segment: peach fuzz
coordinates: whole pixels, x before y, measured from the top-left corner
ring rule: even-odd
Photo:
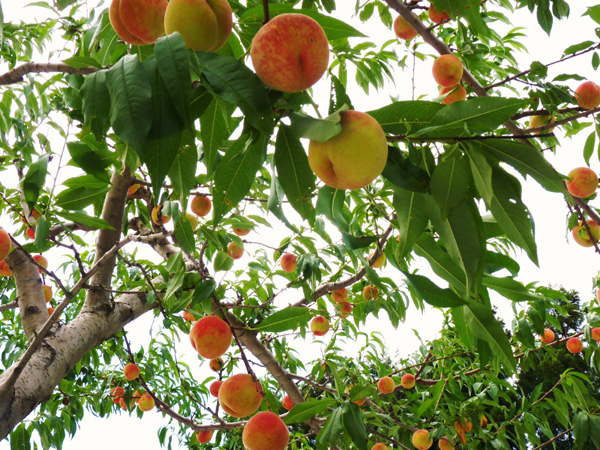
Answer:
[[[600,342],[600,328],[596,327],[591,329],[591,335],[592,339],[596,341],[596,342]]]
[[[436,59],[432,67],[433,76],[438,85],[445,87],[455,86],[460,83],[463,73],[463,66],[459,58],[452,54],[444,54]]]
[[[0,261],[0,276],[7,277],[9,277],[13,275],[12,271],[8,265],[5,261]]]
[[[195,323],[190,332],[190,339],[192,346],[202,357],[210,359],[216,358],[224,354],[229,348],[232,342],[233,336],[229,325],[223,320],[216,316],[205,316]]]
[[[207,430],[205,431],[201,431],[196,434],[196,439],[197,437],[198,442],[202,444],[210,442],[212,438],[213,434],[213,430]]]
[[[201,217],[208,215],[211,210],[212,206],[212,202],[208,197],[200,195],[195,195],[192,199],[190,207],[193,213]]]
[[[281,258],[280,263],[282,268],[285,272],[290,273],[296,270],[297,266],[297,259],[296,255],[289,253],[284,253]]]
[[[52,299],[52,290],[51,286],[45,285],[43,285],[43,292],[46,304],[47,303],[49,303]]]
[[[415,432],[412,437],[412,442],[416,449],[421,450],[428,450],[433,445],[433,441],[429,435],[429,431],[421,429]]]
[[[388,448],[385,444],[381,443],[377,443],[375,444],[374,444],[371,450],[388,450]]]
[[[309,164],[314,173],[328,186],[338,189],[360,189],[368,185],[381,174],[387,161],[388,147],[385,134],[379,123],[371,116],[363,112],[348,110],[340,113],[340,124],[342,129],[339,134],[325,142],[310,141],[308,155]]]
[[[282,401],[282,405],[287,411],[291,410],[294,406],[293,402],[289,396],[290,395],[286,395],[283,399]]]
[[[389,394],[393,392],[394,392],[395,386],[395,382],[392,378],[388,376],[385,376],[378,380],[377,386],[380,392],[384,394]]]
[[[257,411],[262,401],[263,393],[262,387],[259,381],[255,381],[251,375],[247,374],[236,374],[226,380],[219,389],[218,398],[221,406],[225,412],[234,417],[240,418],[248,416]]]
[[[575,242],[584,247],[592,247],[594,243],[600,241],[600,226],[590,219],[586,221],[591,233],[591,238],[587,230],[581,223],[572,230],[572,235]]]
[[[379,289],[376,287],[371,285],[367,285],[363,290],[363,297],[367,300],[374,299],[372,300],[377,300],[379,292]]]
[[[164,225],[168,223],[171,219],[171,217],[166,215],[161,215],[160,222],[159,224],[159,219],[158,215],[159,211],[162,211],[162,205],[158,205],[158,207],[154,207],[151,213],[152,221],[157,225]]]
[[[141,396],[137,402],[140,409],[140,410],[144,411],[148,411],[154,408],[155,404],[155,401],[153,397],[147,393],[146,393]]]
[[[401,380],[401,384],[404,389],[412,389],[415,385],[416,382],[415,377],[413,374],[406,374],[402,376]]]
[[[44,268],[47,268],[48,266],[48,262],[46,258],[44,256],[40,255],[35,255],[33,258],[38,264]],[[43,270],[39,268],[38,269],[38,270],[40,274],[43,273]]]
[[[252,417],[246,424],[243,429],[242,438],[243,444],[246,450],[285,450],[289,442],[289,431],[287,427],[278,415],[269,411],[263,411]]]
[[[342,302],[338,304],[337,303],[336,308],[338,315],[342,318],[346,318],[352,313],[353,307],[351,303],[349,302]]]
[[[214,397],[218,397],[218,395],[221,385],[222,387],[223,382],[219,380],[217,380],[212,383],[209,388],[210,394]]]
[[[409,41],[418,35],[418,32],[401,16],[397,16],[393,24],[393,29],[397,37],[404,40]]]
[[[594,193],[598,187],[599,180],[597,174],[592,170],[586,167],[579,167],[570,171],[567,177],[570,179],[566,181],[567,188],[571,195],[580,198],[586,197]]]
[[[229,256],[235,260],[242,258],[244,252],[242,247],[240,247],[233,241],[228,244],[227,248],[227,252]]]
[[[547,328],[545,329],[544,330],[544,335],[540,336],[540,340],[543,344],[544,343],[548,344],[554,341],[555,337],[555,333],[551,330]]]
[[[428,13],[429,19],[433,22],[437,24],[441,22],[450,18],[448,14],[444,11],[440,13],[441,12],[437,11],[433,3],[430,3],[429,10],[428,8]]]
[[[323,336],[328,332],[329,328],[329,321],[324,317],[320,315],[316,315],[312,320],[310,324],[310,328],[314,335],[319,336]]]
[[[331,291],[331,296],[334,302],[339,303],[346,301],[348,297],[348,291],[345,287],[340,289]]]
[[[9,234],[4,230],[0,228],[0,261],[3,261],[8,255],[10,251],[11,247],[11,243]]]
[[[131,37],[135,38],[135,42],[129,42],[135,45],[141,45],[154,43],[157,39],[165,34],[164,22],[165,12],[168,4],[167,0],[113,0],[114,8],[111,3],[111,8],[114,14],[109,13],[113,27],[117,33],[124,29],[129,35],[119,36],[125,41]]]
[[[574,354],[580,353],[583,349],[583,345],[580,339],[575,337],[572,337],[567,341],[566,346],[568,351]]]
[[[291,13],[279,15],[272,19],[260,29],[252,41],[250,54],[255,71],[264,84],[276,90],[289,93],[298,92],[307,89],[319,81],[327,69],[329,62],[329,45],[325,33],[319,24],[313,19],[305,15]]]
[[[452,93],[448,94],[442,102],[444,104],[449,105],[457,101],[462,101],[466,99],[467,94],[465,88],[461,86],[453,86],[449,87],[441,87],[439,94],[442,95],[446,94],[452,91],[458,87],[458,89]]]
[[[439,441],[438,445],[440,450],[454,450],[454,447],[448,439],[448,437],[447,436],[443,436],[443,438],[439,440]]]
[[[595,83],[591,81],[585,81],[576,88],[575,93],[575,97],[579,106],[584,109],[591,109],[595,108],[600,105],[600,87]]]
[[[222,358],[218,357],[218,358],[211,359],[209,363],[209,368],[213,371],[218,372],[223,368],[224,362]]]
[[[136,364],[132,363],[128,363],[124,368],[123,373],[125,378],[130,381],[137,379],[139,377],[140,371],[139,367]]]
[[[120,38],[124,41],[129,44],[141,46],[144,45],[148,45],[148,43],[138,38],[130,33],[125,26],[120,14],[120,0],[112,0],[111,5],[109,11],[109,18],[112,26],[115,31]]]

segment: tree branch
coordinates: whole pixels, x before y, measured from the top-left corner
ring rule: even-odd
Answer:
[[[0,76],[0,85],[8,85],[17,83],[23,81],[23,77],[27,74],[32,73],[50,73],[57,72],[62,73],[86,75],[97,71],[98,69],[94,67],[80,68],[74,68],[63,63],[38,63],[30,62],[21,65],[1,75]]]

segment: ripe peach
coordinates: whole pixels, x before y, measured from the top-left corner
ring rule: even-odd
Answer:
[[[353,307],[351,303],[349,302],[342,302],[338,304],[337,303],[336,308],[338,315],[342,318],[346,318],[352,313]]]
[[[448,14],[444,11],[440,13],[440,12],[436,10],[433,4],[434,3],[431,3],[428,10],[428,14],[431,21],[437,24],[441,22],[450,18]]]
[[[454,447],[448,439],[448,437],[447,436],[443,436],[443,438],[439,440],[439,441],[438,445],[440,450],[454,450]]]
[[[409,373],[402,376],[401,380],[401,384],[403,388],[408,389],[412,389],[415,385],[416,381],[414,375]]]
[[[269,411],[263,411],[252,417],[246,424],[243,429],[242,438],[243,444],[246,450],[285,450],[289,442],[289,431],[287,427],[278,415]]]
[[[596,327],[591,329],[591,336],[596,342],[600,342],[600,328]]]
[[[38,211],[34,209],[31,212],[31,214],[35,220],[36,221],[38,221],[42,214]]]
[[[136,390],[131,398],[136,401],[135,402],[137,405],[139,402],[140,397],[141,399],[142,394],[138,391]]]
[[[455,86],[460,83],[463,73],[463,66],[459,58],[452,54],[446,54],[437,58],[433,64],[432,69],[433,76],[438,85],[445,87]]]
[[[5,230],[1,229],[0,230],[0,261],[3,261],[8,255],[10,251],[11,247],[11,243],[9,235]]]
[[[533,115],[530,120],[529,128],[536,128],[547,124],[548,123],[553,123],[557,120],[555,117],[548,115]],[[556,128],[554,127],[544,130],[544,133],[551,133]],[[535,131],[534,134],[540,134],[542,131]]]
[[[52,290],[51,286],[45,285],[43,285],[43,292],[46,304],[47,303],[49,303],[52,299]]]
[[[196,319],[195,316],[191,313],[187,311],[186,310],[189,309],[191,305],[189,305],[183,312],[182,317],[187,321],[193,322],[197,320]]]
[[[316,315],[312,320],[310,324],[310,328],[314,335],[319,336],[323,336],[328,332],[329,328],[329,323],[328,319],[320,315]]]
[[[131,195],[138,191],[141,187],[141,185],[137,183],[130,185],[130,187],[128,189],[128,195]],[[138,180],[137,176],[133,178],[136,180]]]
[[[198,226],[198,220],[195,215],[186,212],[186,214],[185,215],[193,231],[195,232]]]
[[[212,438],[213,434],[213,430],[207,430],[205,431],[201,431],[196,434],[196,439],[197,437],[198,442],[202,444],[210,442]]]
[[[157,206],[159,207],[154,207],[151,214],[152,220],[156,225],[164,225],[168,223],[171,219],[171,217],[167,215],[162,215],[161,213],[161,220],[159,224],[158,212],[162,210],[162,204],[161,204]]]
[[[309,164],[314,173],[327,185],[337,189],[359,189],[368,185],[380,175],[384,168],[387,161],[388,149],[384,131],[376,120],[367,114],[359,111],[348,110],[340,113],[341,118],[340,123],[342,130],[339,134],[325,142],[310,141],[308,155]]]
[[[26,232],[26,236],[30,239],[35,239],[35,231],[33,228],[29,227],[27,227]]]
[[[580,245],[584,247],[592,247],[594,243],[600,241],[600,226],[590,219],[588,219],[587,224],[589,228],[591,233],[591,238],[585,227],[581,223],[572,230],[572,235],[575,241]]]
[[[209,368],[214,371],[218,372],[223,368],[224,362],[222,358],[218,357],[218,358],[211,359],[209,363]]]
[[[237,235],[241,237],[245,236],[249,234],[251,230],[250,229],[236,228],[232,228],[232,231]]]
[[[53,307],[48,307],[47,310],[49,316],[50,316],[55,312],[55,308]]]
[[[144,393],[140,398],[138,402],[137,401],[139,408],[143,411],[148,411],[154,408],[155,404],[155,401],[153,397],[147,393]]]
[[[40,255],[35,255],[33,258],[38,264],[44,268],[47,268],[48,266],[48,262],[46,258],[44,256]],[[38,269],[38,270],[40,274],[43,273],[43,270],[39,268]]]
[[[348,291],[345,287],[340,289],[331,291],[331,295],[334,302],[339,303],[346,301],[348,297]]]
[[[111,395],[113,403],[119,403],[119,398],[123,396],[124,394],[124,390],[123,388],[119,386],[120,387],[116,387],[111,390]]]
[[[285,272],[290,273],[296,270],[297,266],[297,259],[296,255],[289,253],[284,253],[281,258],[281,259],[280,263],[282,268]]]
[[[233,23],[232,10],[227,0],[170,0],[165,13],[164,23],[167,34],[179,32],[182,36],[187,47],[197,51],[214,51],[225,45],[231,33]]]
[[[293,402],[289,396],[290,395],[287,395],[283,398],[282,403],[283,407],[287,410],[291,410],[294,406]]]
[[[127,406],[125,399],[122,397],[120,397],[118,402],[121,407],[123,410],[127,410],[128,409]]]
[[[190,207],[193,213],[201,217],[208,215],[212,207],[212,203],[209,197],[201,195],[195,195],[192,200]]]
[[[242,248],[238,246],[235,242],[231,241],[228,245],[227,247],[229,256],[236,260],[241,258],[242,257],[244,252]]]
[[[388,447],[382,443],[378,443],[374,444],[371,450],[388,450]]]
[[[221,385],[222,387],[223,382],[219,380],[215,381],[210,385],[209,390],[212,396],[214,397],[218,397],[218,395]]]
[[[575,197],[584,198],[594,193],[598,187],[598,176],[594,171],[586,167],[579,167],[570,171],[568,175],[569,180],[566,181],[568,191]]]
[[[430,448],[433,444],[433,440],[429,437],[429,431],[421,429],[415,432],[412,437],[412,442],[416,449],[421,450],[426,450]]]
[[[544,343],[548,344],[554,341],[555,337],[555,333],[550,329],[546,328],[544,331],[544,335],[540,337],[541,342]]]
[[[195,323],[190,332],[190,339],[192,346],[202,357],[210,359],[216,358],[224,354],[229,348],[232,342],[233,335],[229,325],[219,317],[211,315],[203,317]]]
[[[600,87],[595,83],[591,81],[585,81],[576,88],[575,93],[575,97],[579,106],[584,109],[591,109],[595,108],[600,105]]]
[[[404,40],[409,41],[418,35],[418,32],[401,16],[397,16],[393,24],[393,29],[397,37]]]
[[[457,90],[453,92],[446,96],[442,103],[449,105],[457,101],[462,101],[466,99],[467,94],[465,88],[459,85]],[[458,86],[452,86],[450,87],[441,87],[439,94],[443,95],[454,90]]]
[[[140,369],[137,365],[133,363],[128,363],[124,368],[123,373],[125,378],[130,381],[137,379],[140,373]]]
[[[329,46],[326,35],[320,25],[313,19],[304,14],[280,14],[272,19],[260,29],[252,41],[250,53],[254,69],[262,82],[273,89],[284,92],[293,93],[307,89],[316,83],[323,75],[327,69],[329,61]]]
[[[583,344],[579,338],[573,337],[568,340],[566,344],[567,350],[572,353],[576,354],[581,352],[583,348]]]
[[[154,43],[157,39],[165,34],[164,27],[164,19],[167,2],[166,0],[113,0],[109,12],[111,23],[116,32],[124,41],[134,45],[145,45]]]
[[[366,399],[365,398],[361,398],[357,400],[352,403],[358,404],[356,405],[360,407],[365,403]]]
[[[372,267],[376,269],[380,268],[385,265],[386,261],[386,257],[384,253],[383,253],[373,262]],[[368,259],[370,260],[374,253],[374,251],[369,254]]]
[[[247,374],[236,374],[226,380],[221,386],[219,390],[218,396],[220,404],[225,412],[234,417],[240,418],[248,416],[257,411],[261,403],[263,395],[263,391],[259,381],[255,381],[251,375]]]
[[[388,376],[385,376],[378,380],[377,386],[380,392],[384,394],[389,394],[393,392],[394,392],[395,386],[395,382],[392,378]]]
[[[12,271],[8,265],[5,261],[0,261],[0,276],[7,277],[9,277],[13,275]]]
[[[364,288],[363,293],[363,297],[367,300],[374,299],[372,300],[377,300],[379,292],[379,290],[376,286],[369,285]]]

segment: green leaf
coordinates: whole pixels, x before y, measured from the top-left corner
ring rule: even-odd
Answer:
[[[339,134],[342,129],[339,123],[340,119],[340,114],[335,114],[324,119],[315,119],[303,113],[297,112],[292,112],[289,116],[293,133],[298,138],[304,138],[319,142],[325,142]]]
[[[90,67],[94,67],[98,69],[103,69],[103,67],[95,58],[76,56],[74,56],[61,61],[71,67],[78,69]]]
[[[89,126],[97,141],[103,140],[105,125],[108,121],[111,107],[110,94],[107,86],[106,77],[106,71],[102,70],[86,76],[80,91],[82,99],[82,110],[84,117],[85,126]]]
[[[343,420],[346,431],[349,434],[357,448],[361,450],[367,450],[367,446],[366,429],[362,412],[360,408],[356,404],[349,402],[345,402],[343,405]]]
[[[592,41],[585,41],[578,44],[572,45],[566,48],[563,53],[564,56],[572,54],[588,48],[594,45],[596,45],[596,43]]]
[[[551,31],[553,22],[553,18],[551,12],[549,8],[549,1],[545,0],[537,3],[537,16],[538,22],[543,30],[549,35]]]
[[[193,253],[195,249],[195,240],[193,231],[190,223],[187,219],[185,215],[180,215],[179,219],[175,222],[174,233],[176,240],[180,247],[188,252]]]
[[[424,199],[424,195],[416,192],[412,192],[402,189],[396,188],[394,190],[393,205],[398,218],[398,224],[400,235],[398,248],[400,257],[406,256],[411,250],[419,238],[426,228],[428,223],[427,211],[423,207]]]
[[[542,300],[542,297],[531,293],[525,286],[515,280],[511,277],[501,277],[484,276],[482,282],[483,286],[493,289],[506,298],[515,301],[519,302],[521,301]]]
[[[200,132],[202,143],[202,149],[204,157],[204,163],[206,167],[208,176],[211,176],[214,172],[216,160],[217,162],[218,150],[228,134],[227,117],[227,113],[218,96],[210,94],[213,100],[200,118]]]
[[[261,168],[266,152],[266,141],[263,134],[256,142],[251,143],[251,138],[245,134],[239,137],[227,151],[217,167],[215,174],[215,181],[213,190],[214,224],[218,224],[221,218],[241,201],[249,191],[255,179],[256,172]]]
[[[584,147],[583,154],[586,164],[589,168],[590,163],[590,159],[593,154],[595,147],[595,141],[596,133],[594,130],[587,138]],[[599,156],[600,158],[600,153]]]
[[[287,425],[303,422],[311,419],[320,414],[328,408],[336,403],[336,400],[329,398],[324,398],[322,399],[316,399],[303,402],[296,405],[290,411],[285,418],[284,421]]]
[[[414,246],[414,250],[417,255],[426,258],[436,275],[442,278],[466,297],[467,291],[465,272],[455,263],[444,248],[436,243],[432,236],[423,233]]]
[[[191,119],[195,120],[201,117],[206,110],[213,99],[213,94],[207,90],[205,86],[199,86],[193,90],[191,94],[190,113]]]
[[[85,142],[68,142],[67,147],[74,162],[87,173],[106,183],[110,183],[110,177],[105,169],[115,162],[117,158],[116,153],[110,152],[107,146],[96,148],[89,147]]]
[[[85,175],[77,177],[70,178],[63,182],[64,186],[75,188],[79,187],[96,188],[106,187],[108,183],[99,180],[95,177],[91,175]]]
[[[424,276],[404,272],[408,282],[425,302],[435,307],[443,308],[460,306],[467,303],[450,289],[443,289],[439,287],[428,278]]]
[[[354,250],[368,247],[378,240],[378,236],[354,236],[348,233],[342,232],[342,239],[346,247],[351,250]]]
[[[474,339],[473,333],[469,327],[467,323],[465,311],[465,307],[457,307],[451,309],[452,319],[456,330],[462,342],[469,350],[473,351],[474,347],[473,343]]]
[[[187,210],[187,199],[191,190],[195,185],[195,177],[198,159],[198,153],[196,147],[188,146],[183,149],[178,153],[176,158],[172,165],[168,175],[172,183],[174,191],[179,194],[183,211]]]
[[[536,340],[526,319],[523,318],[518,320],[519,325],[518,329],[515,334],[521,342],[525,344],[531,348],[535,348],[536,344]]]
[[[152,110],[152,89],[143,65],[137,56],[128,55],[121,59],[110,69],[106,71],[107,85],[110,96],[111,116],[111,126],[120,139],[131,146],[140,156],[146,143],[147,136],[152,124],[152,117],[148,112]]]
[[[393,103],[377,110],[369,111],[368,114],[375,118],[380,124],[386,133],[405,135],[410,133],[414,133],[426,127],[432,119],[445,105],[436,102],[416,101],[402,101]]]
[[[216,288],[216,283],[213,279],[202,282],[198,285],[194,291],[193,300],[192,305],[195,306],[199,304],[211,296],[214,292]]]
[[[465,196],[470,186],[470,176],[469,163],[467,158],[461,157],[440,162],[435,168],[432,175],[430,183],[430,190],[432,195],[438,204],[442,218],[445,218],[450,210],[456,206]]]
[[[23,192],[29,208],[32,209],[36,202],[39,196],[39,194],[45,182],[47,174],[48,155],[43,155],[34,163],[30,166],[23,180]]]
[[[71,188],[61,192],[56,196],[56,206],[69,210],[80,210],[92,204],[103,200],[106,194],[110,189],[109,185],[108,187],[90,189],[83,187],[73,189]]]
[[[406,154],[395,147],[388,147],[388,159],[383,171],[382,175],[396,186],[411,191],[425,193],[428,191],[429,177],[426,171],[420,167],[415,165],[411,162]]]
[[[363,398],[370,397],[377,394],[377,390],[374,386],[370,385],[355,385],[350,389],[349,396],[350,401],[356,401]]]
[[[348,233],[349,229],[348,220],[344,212],[345,192],[344,190],[339,190],[328,186],[324,186],[319,189],[316,210],[317,214],[324,215],[336,225],[340,231]]]
[[[575,439],[575,447],[573,448],[579,449],[584,448],[583,446],[588,439],[590,434],[591,429],[590,424],[587,413],[584,411],[579,411],[574,415],[573,422],[573,435]]]
[[[271,332],[276,333],[290,330],[294,330],[298,328],[298,326],[306,324],[312,317],[310,310],[304,307],[287,307],[270,315],[261,322],[255,329],[264,332]]]
[[[466,152],[469,158],[472,175],[479,194],[488,205],[491,201],[493,196],[492,181],[492,169],[485,157],[477,150],[472,149]]]
[[[268,210],[276,216],[280,220],[291,230],[294,232],[297,232],[297,228],[288,221],[284,214],[280,203],[284,197],[283,191],[279,183],[278,177],[272,174],[269,197],[267,202],[267,206]]]
[[[310,167],[306,153],[302,145],[289,126],[281,124],[277,137],[275,148],[275,163],[280,184],[288,199],[292,207],[299,213],[301,217],[307,220],[314,216],[314,208],[312,204],[312,194],[315,188],[314,178],[314,174]]]
[[[489,307],[476,303],[470,302],[463,307],[467,324],[475,337],[484,340],[490,347],[494,355],[500,359],[506,370],[513,373],[516,372],[516,361],[513,355],[511,345],[502,325],[494,316],[493,312]]]
[[[486,253],[486,264],[485,273],[491,274],[495,272],[503,269],[507,269],[514,277],[518,274],[520,270],[520,266],[517,262],[507,255],[502,254],[498,253],[488,250]]]
[[[324,445],[328,445],[330,447],[329,443],[337,441],[340,438],[342,430],[343,409],[342,405],[331,412],[319,434],[317,437],[319,442]]]
[[[95,229],[105,229],[112,230],[114,229],[109,223],[102,219],[87,215],[87,214],[77,212],[73,213],[62,211],[53,211],[56,215],[73,222],[78,223],[84,226],[91,227]]]
[[[50,246],[47,239],[50,233],[49,226],[45,216],[43,215],[36,221],[35,240],[34,244],[41,252],[48,250]]]
[[[222,271],[226,271],[230,270],[233,266],[234,260],[225,252],[219,250],[216,254],[214,261],[214,268],[215,272]]]

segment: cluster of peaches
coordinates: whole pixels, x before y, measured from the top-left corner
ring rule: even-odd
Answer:
[[[566,343],[567,350],[571,353],[575,354],[580,353],[583,349],[583,344],[581,340],[577,337],[573,337],[568,339]],[[555,341],[555,333],[551,329],[545,328],[543,337],[540,334],[540,340],[542,343],[549,344]],[[591,329],[591,338],[597,342],[600,342],[600,327],[596,327]]]
[[[149,411],[155,407],[155,399],[148,393],[141,394],[139,391],[135,391],[132,397],[131,408],[135,404],[137,404],[141,411]],[[125,391],[123,387],[117,386],[111,390],[111,395],[113,403],[118,403],[122,409],[127,410],[128,408],[126,401],[124,397]],[[128,381],[136,380],[140,374],[140,368],[134,363],[129,363],[124,367],[123,374]]]

